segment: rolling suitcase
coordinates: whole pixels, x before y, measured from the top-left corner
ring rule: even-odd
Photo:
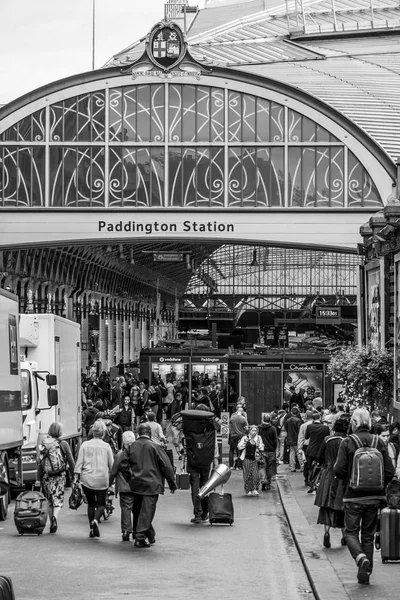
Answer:
[[[26,491],[18,495],[15,505],[14,518],[15,525],[20,535],[27,533],[33,533],[41,535],[46,525],[48,516],[48,503],[45,497],[41,492],[35,491]]]
[[[381,510],[380,517],[380,542],[382,562],[385,563],[389,561],[400,561],[400,510],[398,509],[386,508]]]
[[[208,498],[209,521],[211,525],[215,523],[227,524],[232,525],[234,521],[234,512],[232,500],[232,495],[228,493],[211,493]]]
[[[5,575],[0,575],[0,600],[15,600],[15,596],[14,594],[12,582],[10,577]]]

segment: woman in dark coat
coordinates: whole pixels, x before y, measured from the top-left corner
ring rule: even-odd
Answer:
[[[317,458],[318,464],[322,465],[322,469],[320,482],[317,491],[314,504],[320,507],[317,522],[324,525],[325,531],[323,541],[323,546],[330,549],[330,528],[342,528],[342,534],[341,544],[346,545],[344,534],[344,512],[343,499],[344,485],[343,480],[336,479],[334,475],[333,469],[338,453],[340,444],[342,440],[346,435],[349,424],[349,419],[340,417],[335,423],[334,428],[333,435],[325,437],[319,451]]]

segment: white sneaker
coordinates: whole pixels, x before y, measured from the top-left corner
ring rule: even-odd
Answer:
[[[256,490],[254,490],[253,493],[254,496],[259,496],[259,492]]]
[[[254,494],[252,493],[254,492],[250,491],[248,493],[247,491],[247,496],[251,496]]]

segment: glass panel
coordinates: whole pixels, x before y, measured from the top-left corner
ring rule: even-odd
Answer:
[[[126,140],[132,141],[136,141],[136,122],[134,118],[132,119],[131,114],[136,112],[131,108],[136,106],[136,100],[132,98],[136,91],[136,87],[131,90],[126,90],[125,98],[123,98],[121,89],[114,89],[110,90],[109,101],[109,137],[110,141],[122,141],[122,138],[126,138]],[[125,110],[130,117],[128,120],[128,127],[124,136],[121,135],[122,127],[122,116]],[[125,103],[129,105],[129,107],[125,107]]]
[[[0,136],[0,141],[17,141],[18,139],[18,123],[5,130]]]
[[[110,206],[163,206],[164,168],[164,148],[110,148],[110,179],[109,202]]]
[[[91,94],[88,94],[84,96],[80,96],[78,100],[78,128],[77,141],[85,142],[104,141],[105,121],[105,96],[103,91]]]
[[[179,89],[181,97],[181,115],[179,119],[179,126],[176,122],[176,127],[180,141],[196,141],[197,117],[200,121],[201,115],[196,114],[196,87],[192,86],[179,86]],[[175,141],[175,138],[171,137],[171,139]],[[171,124],[171,131],[172,129],[172,122]],[[204,124],[204,118],[203,120],[203,126]]]
[[[278,104],[271,102],[271,142],[279,142],[283,141],[284,137],[284,107]]]
[[[224,141],[224,104],[225,106],[224,97],[224,90],[216,88],[212,88],[211,95],[211,123],[210,140],[211,142]]]
[[[250,95],[244,94],[242,100],[242,120],[243,118],[242,127],[242,137],[241,141],[246,142],[254,142],[256,134],[255,130],[256,126],[256,110],[255,97]]]
[[[64,103],[62,102],[58,104],[54,104],[50,106],[50,115],[49,119],[50,135],[50,141],[63,141],[63,125]]]
[[[224,200],[223,168],[224,160],[224,148],[199,148],[171,148],[169,156],[170,180],[170,201],[172,206],[223,206]]]
[[[77,98],[71,98],[63,101],[63,107],[62,126],[61,141],[75,141],[77,137]]]
[[[230,148],[229,153],[229,206],[278,206],[283,205],[283,187],[284,183],[283,174],[283,148],[277,148],[269,149],[265,148]]]
[[[288,177],[289,187],[289,206],[344,206],[344,191],[343,187],[344,177],[344,157],[343,148],[331,147],[313,147],[309,148],[289,148],[289,173]]]
[[[137,87],[137,141],[150,141],[151,138],[150,133],[150,110],[151,105],[150,94],[150,86],[146,85]]]
[[[31,148],[25,147],[18,148],[14,147],[0,147],[0,197],[3,206],[44,206],[44,148],[40,147]]]
[[[382,206],[382,201],[379,196],[377,189],[369,174],[359,162],[352,152],[348,151],[348,203],[349,207],[360,206]]]
[[[229,142],[237,142],[241,141],[242,105],[242,95],[238,92],[230,91],[228,97],[229,104],[228,113],[228,121],[229,133],[228,138]]]
[[[257,181],[256,206],[284,206],[284,180],[283,159],[284,155],[283,148],[257,148]]]
[[[259,98],[257,100],[257,136],[256,138],[258,142],[270,142],[270,109],[271,105],[270,101]]]
[[[91,206],[104,206],[104,149],[100,147],[91,147],[67,148],[51,147],[50,152],[50,206],[74,206],[78,207]]]

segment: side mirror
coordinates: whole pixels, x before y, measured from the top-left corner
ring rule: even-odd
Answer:
[[[49,388],[47,391],[47,396],[48,406],[50,407],[58,405],[58,394],[57,390]]]
[[[53,386],[57,385],[57,376],[55,375],[47,374],[46,377],[46,382],[48,386]]]

